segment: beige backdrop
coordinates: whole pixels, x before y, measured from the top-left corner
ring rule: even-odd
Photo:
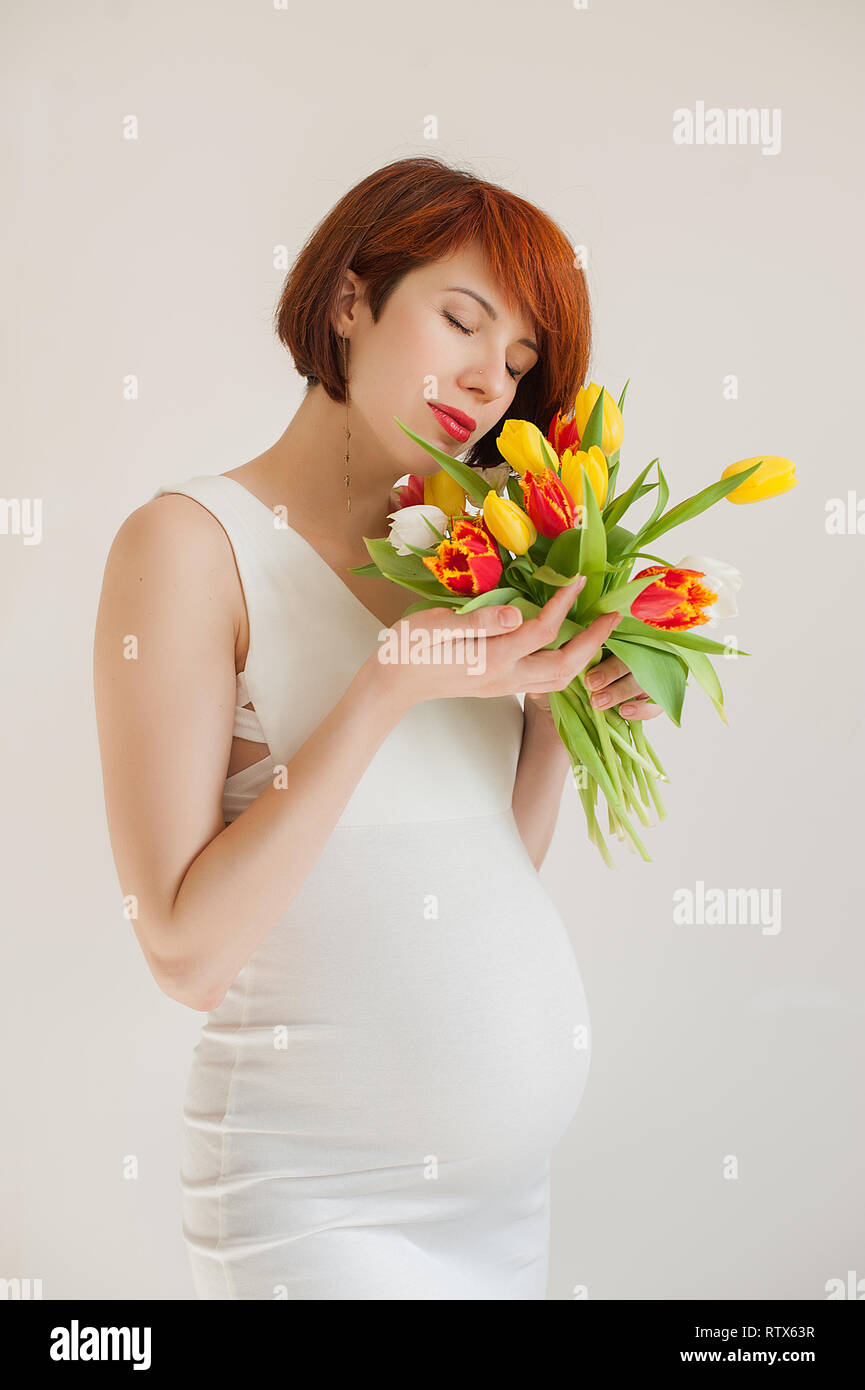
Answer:
[[[739,616],[720,627],[753,656],[718,663],[731,723],[725,728],[699,689],[689,689],[682,730],[656,719],[649,730],[671,775],[666,823],[646,832],[651,865],[620,851],[612,874],[587,844],[578,794],[568,785],[543,877],[567,921],[590,1002],[594,1047],[587,1093],[555,1156],[550,1299],[825,1299],[830,1279],[864,1278],[862,1073],[863,1067],[861,582],[865,535],[826,533],[827,502],[864,496],[855,407],[861,396],[862,8],[853,0],[659,0],[566,0],[351,4],[109,3],[4,6],[4,270],[4,494],[12,521],[0,540],[4,672],[2,1216],[1,1278],[41,1278],[44,1297],[192,1298],[181,1234],[177,1158],[185,1070],[203,1017],[165,998],[153,983],[123,910],[106,831],[92,693],[92,633],[106,552],[121,521],[162,483],[236,467],[275,441],[301,399],[302,384],[270,333],[270,316],[288,258],[344,190],[373,169],[405,154],[438,153],[539,203],[586,249],[596,333],[591,375],[617,392],[629,375],[623,479],[659,454],[677,500],[713,480],[727,463],[762,451],[793,457],[801,482],[788,496],[748,508],[720,505],[676,533],[671,550],[724,557],[745,573]],[[675,925],[672,895],[701,881],[708,887],[780,889],[781,927]],[[763,110],[775,143],[677,144],[675,110]],[[13,500],[42,499],[41,533],[29,541]]]

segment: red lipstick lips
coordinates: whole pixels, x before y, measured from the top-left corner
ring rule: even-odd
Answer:
[[[467,441],[471,432],[476,428],[475,420],[459,409],[434,402],[428,401],[429,406],[445,431],[452,437],[463,443]]]

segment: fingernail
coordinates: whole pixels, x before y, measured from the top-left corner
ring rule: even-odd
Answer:
[[[602,674],[597,672],[591,672],[586,678],[586,684],[593,688],[597,687],[602,682],[603,678]]]
[[[506,607],[501,610],[499,617],[501,625],[505,627],[515,627],[521,623],[522,619],[522,615],[519,609],[512,607]]]
[[[610,704],[611,696],[605,693],[593,697],[593,702],[596,707],[602,707]]]

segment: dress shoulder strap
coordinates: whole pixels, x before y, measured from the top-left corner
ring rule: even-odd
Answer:
[[[197,475],[179,483],[160,486],[150,499],[169,494],[183,494],[198,502],[215,517],[225,531],[233,552],[249,621],[249,647],[243,675],[243,703],[252,702],[259,732],[258,742],[269,742],[275,735],[272,667],[269,657],[275,615],[280,607],[280,584],[285,578],[285,553],[280,554],[274,542],[275,534],[269,509],[240,484],[224,475]]]

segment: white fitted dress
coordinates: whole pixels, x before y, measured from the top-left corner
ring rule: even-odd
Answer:
[[[510,807],[524,719],[517,696],[429,700],[413,708],[379,746],[303,885],[206,1020],[193,1053],[184,1100],[180,1164],[184,1234],[198,1298],[322,1300],[509,1300],[546,1298],[550,1218],[550,1153],[578,1108],[590,1068],[589,1016],[580,973],[566,930],[523,845]],[[376,644],[382,625],[311,546],[243,485],[224,475],[203,475],[153,494],[182,493],[200,502],[221,523],[233,548],[249,616],[249,654],[238,684],[236,734],[266,743],[270,756],[226,780],[222,810],[230,823],[259,795],[333,707]]]

